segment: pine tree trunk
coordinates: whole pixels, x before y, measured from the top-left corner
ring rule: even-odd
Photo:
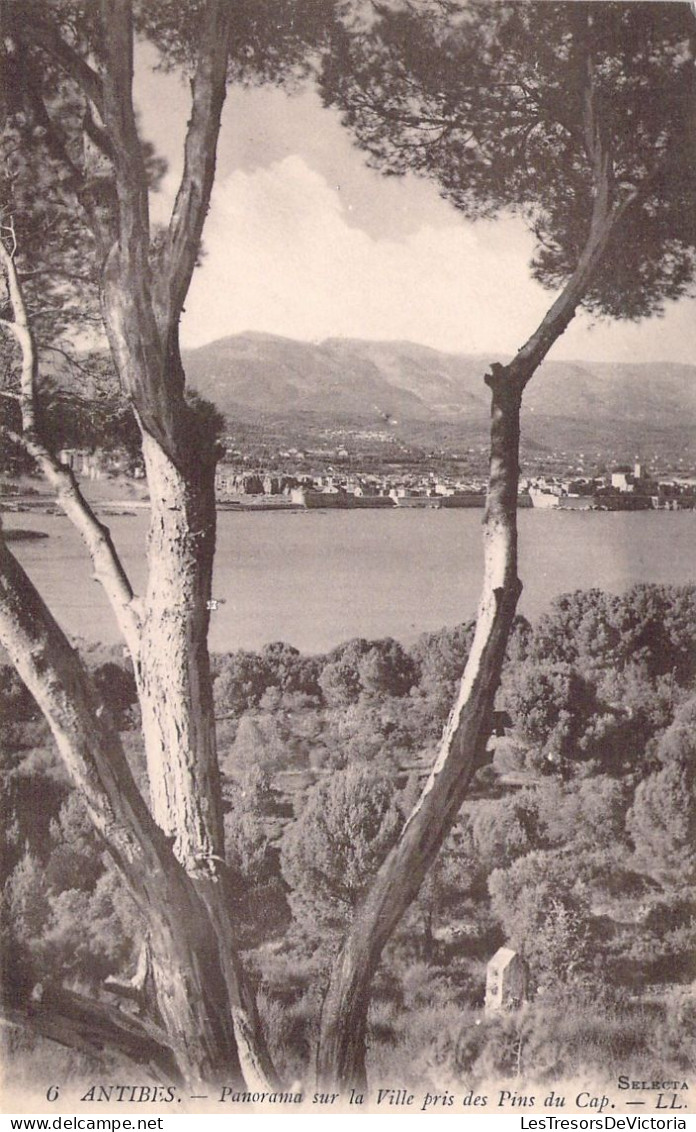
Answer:
[[[366,1086],[365,1043],[371,980],[387,939],[416,895],[441,846],[455,822],[473,774],[484,761],[494,702],[521,587],[517,574],[517,536],[516,515],[519,472],[519,421],[522,386],[502,367],[494,367],[494,373],[486,378],[492,390],[490,479],[484,522],[484,582],[474,639],[457,700],[444,733],[436,763],[421,796],[400,837],[378,873],[363,904],[359,908],[333,969],[323,1008],[316,1072],[321,1085],[343,1088]]]
[[[214,461],[202,450],[195,476],[183,475],[153,438],[144,434],[143,445],[151,505],[148,545],[149,573],[136,675],[140,700],[153,816],[164,832],[174,840],[175,853],[189,874],[216,876],[224,859],[224,840],[210,668],[207,640],[215,534]]]
[[[371,980],[387,940],[420,889],[423,880],[455,822],[473,774],[484,763],[496,692],[500,681],[509,636],[522,587],[517,575],[517,495],[519,479],[520,412],[523,390],[550,349],[568,327],[608,249],[612,234],[639,194],[629,192],[618,205],[613,203],[613,161],[596,113],[593,73],[589,66],[583,118],[593,169],[593,207],[588,233],[574,273],[541,322],[509,365],[494,364],[485,379],[492,393],[489,484],[483,526],[484,576],[474,638],[455,704],[446,727],[431,775],[397,842],[380,869],[354,919],[334,966],[323,1006],[317,1060],[317,1079],[326,1086],[365,1087],[365,1044]]]
[[[218,982],[204,989],[229,1002],[229,1014],[236,1041],[236,1055],[229,1067],[227,1081],[237,1078],[237,1064],[246,1085],[263,1087],[276,1080],[257,1014],[255,997],[235,953],[236,930],[230,914],[233,902],[225,856],[221,787],[217,757],[211,673],[207,642],[215,539],[214,444],[202,445],[193,454],[192,464],[183,474],[153,438],[144,433],[143,445],[151,503],[148,557],[150,565],[137,672],[153,816],[173,844],[175,855],[191,878],[207,909],[206,925],[212,939],[217,941],[222,971],[213,973]],[[169,997],[167,974],[154,960],[153,971],[158,1007],[162,996]]]

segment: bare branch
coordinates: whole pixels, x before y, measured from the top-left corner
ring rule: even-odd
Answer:
[[[90,139],[101,151],[104,155],[110,159],[113,157],[113,149],[109,138],[106,132],[95,120],[89,106],[83,117],[83,127],[85,132]]]
[[[162,314],[160,322],[166,333],[177,324],[195,266],[214,179],[217,141],[223,104],[225,99],[230,30],[233,8],[228,0],[209,0],[203,19],[198,60],[192,84],[192,109],[185,144],[185,155],[183,175],[173,210],[161,262],[160,282]]]
[[[8,254],[9,254],[13,261],[17,250],[17,242],[14,221],[11,217],[8,222],[0,225],[0,232],[5,233],[10,237],[11,246]]]
[[[87,368],[83,365],[71,354],[67,350],[52,344],[51,345],[39,343],[38,347],[39,351],[56,353],[64,357],[71,367],[75,369],[80,373],[89,378],[93,376]]]
[[[37,354],[14,258],[0,239],[0,262],[4,271],[15,322],[3,321],[3,327],[14,335],[22,354],[19,402],[21,408],[24,436],[14,438],[23,445],[36,461],[46,479],[55,489],[58,501],[81,535],[89,551],[95,570],[95,576],[105,590],[133,659],[137,659],[140,640],[139,608],[131,585],[112,541],[109,529],[99,521],[84,497],[70,469],[61,464],[42,442],[36,426],[36,395],[38,372]]]

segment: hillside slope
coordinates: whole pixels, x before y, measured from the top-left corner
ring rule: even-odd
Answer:
[[[485,436],[490,405],[482,376],[492,358],[445,353],[412,343],[330,339],[317,343],[301,342],[266,334],[247,333],[227,337],[186,353],[185,364],[190,383],[219,407],[230,420],[282,419],[291,432],[293,421],[361,427],[386,424],[403,436],[418,435],[436,442],[444,436]],[[624,439],[627,444],[664,442],[682,448],[696,418],[696,366],[638,361],[624,364],[548,361],[542,364],[525,393],[523,420],[528,441],[548,447],[582,444],[584,439]]]

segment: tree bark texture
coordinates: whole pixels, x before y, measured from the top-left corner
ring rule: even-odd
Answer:
[[[207,641],[215,533],[214,465],[210,464],[206,483],[188,483],[154,439],[145,434],[143,440],[151,507],[148,547],[149,570],[136,672],[141,707],[153,815],[165,833],[174,839],[175,853],[190,874],[217,875],[224,860],[224,840],[210,668]]]

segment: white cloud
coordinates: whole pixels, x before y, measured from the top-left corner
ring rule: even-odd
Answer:
[[[496,251],[488,250],[478,234],[483,228],[454,222],[451,228],[425,226],[404,240],[378,239],[347,223],[339,189],[330,185],[299,156],[291,156],[265,169],[235,172],[217,186],[205,235],[206,258],[194,281],[187,306],[183,338],[191,345],[249,328],[305,339],[344,336],[379,338],[405,338],[447,349],[508,351],[519,345],[548,301],[531,287],[526,276],[526,256],[516,230],[507,247],[496,239]]]
[[[435,185],[420,178],[385,179],[369,169],[332,112],[325,110],[310,90],[292,98],[271,87],[230,91],[219,148],[217,183],[204,237],[208,255],[193,284],[184,323],[184,340],[193,345],[249,328],[310,339],[336,335],[412,339],[444,349],[483,352],[493,357],[514,351],[535,328],[552,299],[528,278],[531,241],[519,222],[501,219],[487,224],[469,225],[438,197]],[[696,354],[695,304],[684,301],[672,305],[665,317],[636,325],[609,323],[593,327],[581,313],[553,349],[552,356],[596,360],[692,360]],[[172,164],[161,193],[152,196],[152,219],[167,223],[180,171],[190,92],[177,77],[149,71],[150,55],[144,50],[136,75],[145,136],[152,136]]]
[[[217,183],[204,238],[206,257],[195,275],[184,318],[182,338],[186,345],[196,345],[243,330],[258,330],[310,341],[335,336],[413,340],[445,350],[502,355],[513,353],[533,331],[550,304],[551,296],[528,278],[531,240],[518,221],[507,219],[471,225],[453,215],[451,227],[426,224],[402,238],[379,238],[348,222],[339,186],[333,186],[300,155],[292,155],[264,168],[238,170]],[[553,349],[553,357],[617,360],[678,359],[692,361],[696,347],[696,322],[686,304],[679,304],[664,318],[640,326],[609,324],[591,328],[581,315]]]

